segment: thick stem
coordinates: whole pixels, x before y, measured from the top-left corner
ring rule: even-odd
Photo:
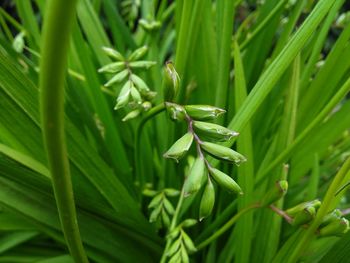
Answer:
[[[42,50],[42,55],[40,69],[39,83],[41,94],[41,114],[43,135],[53,186],[56,201],[59,215],[63,231],[68,248],[75,262],[83,263],[88,262],[82,243],[78,226],[69,166],[66,147],[64,129],[64,82],[67,65],[67,58],[71,28],[75,16],[76,0],[50,0],[48,4],[44,22]]]

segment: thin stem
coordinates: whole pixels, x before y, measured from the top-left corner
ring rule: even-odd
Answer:
[[[268,206],[270,207],[270,209],[282,217],[290,224],[292,223],[293,219],[285,212],[277,207],[273,205]]]
[[[208,238],[196,246],[197,249],[200,250],[204,248],[204,247],[208,245],[219,237],[227,231],[231,226],[237,222],[239,218],[248,212],[254,209],[259,208],[262,206],[259,204],[253,204],[243,209],[236,214],[225,224],[218,230],[212,235]]]
[[[88,262],[83,246],[79,231],[74,199],[65,139],[64,126],[64,82],[67,65],[67,57],[68,53],[71,28],[75,16],[76,0],[50,0],[48,4],[44,22],[43,33],[42,58],[40,68],[39,84],[41,93],[41,113],[43,136],[50,170],[52,179],[53,188],[63,232],[67,243],[68,248],[75,262],[84,263]]]
[[[148,120],[149,120],[158,114],[165,110],[165,104],[161,103],[148,111],[141,120],[136,130],[136,136],[134,146],[134,165],[136,180],[137,178],[140,182],[141,190],[145,183],[145,179],[143,175],[144,174],[140,172],[141,170],[141,159],[139,158],[140,150],[140,144],[142,131],[144,126]]]
[[[180,213],[184,198],[184,187],[182,187],[181,193],[176,207],[174,215],[172,219],[170,227],[168,231],[168,233],[170,233],[176,228],[178,219]],[[167,250],[169,249],[172,240],[169,238],[167,238],[166,246],[165,247],[160,263],[164,263],[166,261],[167,255]]]

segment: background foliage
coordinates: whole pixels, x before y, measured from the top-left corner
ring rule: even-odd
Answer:
[[[69,68],[66,80],[65,129],[79,225],[85,248],[90,259],[95,262],[155,262],[161,258],[166,240],[166,229],[157,230],[157,225],[149,223],[149,197],[142,195],[144,188],[141,178],[151,190],[160,191],[169,188],[180,190],[184,180],[186,161],[176,164],[163,158],[163,154],[185,132],[186,126],[171,122],[166,114],[159,115],[146,123],[139,138],[141,146],[135,154],[134,144],[138,125],[145,114],[127,122],[121,121],[129,110],[113,111],[122,83],[108,88],[103,86],[112,75],[98,73],[98,69],[113,61],[102,51],[102,46],[114,48],[126,56],[141,46],[149,46],[144,60],[157,62],[147,70],[136,70],[137,75],[145,81],[150,89],[157,92],[153,105],[162,103],[162,69],[165,61],[172,60],[181,79],[179,99],[180,104],[208,104],[227,109],[227,113],[218,119],[218,123],[241,133],[232,147],[246,156],[248,161],[238,167],[220,163],[217,167],[229,174],[239,183],[244,192],[242,196],[232,195],[217,187],[215,210],[210,217],[185,230],[199,250],[190,257],[194,262],[325,262],[342,262],[349,257],[349,232],[341,237],[319,237],[316,231],[327,213],[338,206],[345,218],[349,213],[349,198],[345,190],[336,196],[336,192],[350,180],[349,163],[350,133],[350,101],[346,96],[350,88],[350,40],[349,5],[345,0],[295,1],[267,0],[263,1],[157,0],[151,1],[79,0],[69,53]],[[0,10],[0,262],[71,262],[65,246],[52,190],[40,128],[38,98],[38,66],[40,55],[42,18],[45,14],[46,0],[3,1]],[[234,226],[227,227],[219,238],[211,240],[207,246],[198,246],[231,221],[243,210],[261,200],[279,179],[288,179],[289,191],[276,205],[281,211],[306,201],[320,199],[322,203],[315,218],[304,227],[292,226],[269,208],[257,208],[239,217]],[[184,199],[178,221],[188,218],[198,218],[200,195]],[[168,197],[175,208],[179,197]]]

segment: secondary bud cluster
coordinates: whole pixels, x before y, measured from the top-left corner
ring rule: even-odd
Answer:
[[[327,214],[323,219],[321,224],[319,226],[317,232],[321,237],[332,236],[340,236],[346,233],[349,229],[349,222],[346,218],[342,217],[341,210],[335,209]],[[316,217],[317,211],[321,205],[321,201],[317,200],[312,200],[314,201],[305,202],[288,209],[285,212],[293,218],[292,225],[297,226],[308,224],[310,224],[312,220]]]
[[[205,185],[204,191],[202,195],[199,212],[199,218],[201,220],[211,214],[215,203],[215,189],[213,183],[214,181],[221,187],[232,193],[243,194],[243,192],[239,185],[227,174],[211,166],[205,157],[205,153],[212,156],[217,159],[227,161],[238,165],[247,160],[244,156],[230,148],[217,143],[228,141],[232,138],[238,136],[238,133],[220,125],[212,123],[206,121],[214,119],[225,113],[225,110],[209,105],[185,105],[185,106],[170,102],[166,102],[166,108],[170,118],[176,121],[187,121],[188,125],[188,131],[174,143],[164,155],[164,157],[174,159],[177,163],[188,152],[193,142],[195,142],[198,154],[196,159],[190,168],[184,184],[184,195],[188,196],[196,193]]]
[[[156,191],[148,189],[144,189],[143,193],[145,196],[152,197],[152,199],[148,206],[148,209],[151,210],[149,221],[156,224],[160,228],[165,228],[169,227],[170,223],[170,217],[174,214],[175,210],[172,204],[169,200],[170,196],[171,197],[179,196],[180,192],[174,189],[168,188],[161,191]]]
[[[107,87],[117,84],[122,84],[114,109],[117,110],[126,106],[129,105],[132,110],[122,119],[125,121],[136,117],[144,111],[148,111],[152,106],[151,102],[157,93],[151,91],[145,81],[133,72],[141,69],[146,70],[156,64],[156,62],[143,60],[140,60],[146,53],[148,49],[145,45],[133,52],[126,58],[119,52],[111,48],[103,47],[103,51],[110,57],[117,61],[104,66],[97,71],[100,73],[110,73],[115,75],[103,86]]]
[[[166,256],[170,258],[168,262],[189,262],[189,254],[195,253],[197,250],[193,242],[186,232],[185,233],[184,228],[187,228],[192,226],[196,224],[198,220],[192,219],[186,219],[175,228],[167,237],[167,239],[171,241],[171,245],[170,245],[168,250]]]

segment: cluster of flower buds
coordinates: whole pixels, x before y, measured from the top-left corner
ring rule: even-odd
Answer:
[[[108,87],[120,83],[122,86],[118,96],[116,104],[114,109],[117,110],[126,106],[129,105],[132,110],[122,119],[125,121],[136,117],[144,111],[148,111],[152,106],[151,102],[157,93],[151,91],[143,79],[134,73],[135,70],[142,69],[148,69],[157,63],[156,62],[150,61],[140,60],[146,53],[148,49],[145,45],[133,52],[126,58],[119,52],[111,48],[103,47],[104,52],[110,57],[117,61],[104,66],[97,71],[100,73],[111,73],[115,75],[103,86]]]
[[[189,262],[189,254],[195,253],[197,250],[192,240],[184,230],[184,228],[188,228],[196,224],[198,220],[192,219],[186,219],[175,228],[166,238],[171,240],[171,244],[166,252],[166,256],[169,257],[169,263],[171,262],[175,263],[180,262]]]
[[[159,228],[168,228],[170,224],[170,217],[174,214],[175,210],[172,204],[168,198],[174,197],[179,195],[180,193],[179,191],[171,188],[167,188],[161,191],[156,191],[148,189],[144,189],[143,193],[145,196],[152,197],[152,199],[148,207],[151,211],[149,221],[156,224]]]
[[[200,220],[210,215],[215,203],[215,189],[213,183],[214,180],[218,185],[232,193],[242,194],[243,192],[239,186],[230,176],[219,170],[211,166],[204,155],[206,153],[218,159],[234,163],[237,165],[247,160],[244,156],[230,148],[217,143],[228,141],[232,138],[238,136],[238,133],[220,125],[207,122],[216,118],[225,113],[225,110],[209,105],[181,105],[170,102],[166,102],[166,108],[171,119],[178,121],[187,121],[188,125],[188,131],[171,146],[167,152],[162,156],[173,159],[177,162],[188,152],[194,141],[196,145],[198,154],[196,159],[193,163],[185,180],[184,187],[184,195],[188,196],[199,191],[204,184],[206,185],[201,200],[199,215]],[[176,92],[172,93],[176,96]]]
[[[335,209],[329,213],[323,218],[322,222],[319,227],[317,233],[318,231],[319,236],[323,237],[330,236],[340,236],[346,233],[349,229],[349,222],[346,218],[342,217],[341,210]],[[292,225],[297,226],[308,224],[315,218],[318,209],[321,205],[321,202],[318,200],[312,200],[314,201],[305,202],[300,204],[285,211],[287,214],[293,218]]]
[[[137,18],[139,14],[139,9],[141,5],[141,0],[123,0],[121,3],[121,13],[122,15],[128,23],[129,27],[132,28],[133,28],[135,21]]]

